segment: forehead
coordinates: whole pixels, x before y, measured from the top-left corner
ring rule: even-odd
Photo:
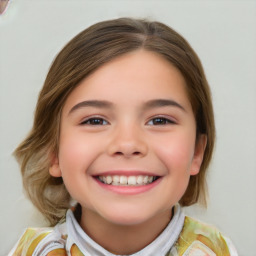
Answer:
[[[158,54],[153,52],[142,50],[138,50],[118,57],[100,67],[85,79],[72,91],[67,100],[65,106],[80,103],[78,102],[88,99],[107,100],[122,104],[126,102],[130,104],[143,101],[150,100],[156,98],[175,98],[175,100],[186,105],[190,105],[186,90],[186,83],[180,71],[176,68],[168,61]]]

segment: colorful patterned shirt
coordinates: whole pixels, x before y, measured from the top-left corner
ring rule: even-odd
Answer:
[[[150,244],[143,249],[130,256],[236,256],[238,255],[234,247],[228,238],[224,237],[216,228],[207,224],[198,221],[189,217],[185,216],[180,206],[176,205],[173,218],[163,232]],[[75,218],[72,211],[70,209],[67,213],[65,222],[52,228],[28,228],[24,233],[21,238],[8,256],[117,256],[106,250],[94,241],[84,232]]]

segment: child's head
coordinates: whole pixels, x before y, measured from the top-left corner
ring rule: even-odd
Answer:
[[[52,177],[49,172],[50,167],[54,165],[59,152],[61,125],[63,109],[72,92],[91,75],[101,67],[115,59],[140,50],[156,54],[155,58],[160,58],[169,63],[183,78],[185,82],[185,89],[188,100],[190,102],[196,125],[195,134],[196,144],[203,134],[208,138],[200,170],[196,176],[191,174],[186,191],[179,201],[181,205],[186,206],[196,203],[199,198],[205,200],[205,173],[211,159],[214,143],[215,135],[214,120],[210,92],[199,58],[185,40],[172,29],[161,23],[124,18],[95,24],[82,32],[69,42],[57,56],[50,69],[39,97],[35,114],[34,125],[31,132],[24,142],[17,148],[15,155],[21,164],[24,186],[30,198],[36,207],[54,224],[64,216],[66,209],[70,207],[70,196],[61,177]],[[149,59],[154,57],[150,55]],[[158,86],[161,87],[161,81]],[[102,119],[96,121],[102,122]]]

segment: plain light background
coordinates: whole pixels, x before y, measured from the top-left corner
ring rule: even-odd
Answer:
[[[207,210],[197,207],[190,207],[187,211],[191,215],[209,223],[216,225],[223,233],[230,237],[242,256],[256,256],[255,247],[256,211],[256,188],[255,184],[256,176],[256,1],[224,1],[203,0],[199,1],[145,0],[111,0],[90,1],[82,0],[13,0],[10,4],[8,11],[0,17],[0,187],[1,191],[0,198],[1,211],[0,226],[0,255],[6,255],[26,227],[44,225],[42,218],[24,196],[22,190],[22,183],[18,166],[11,154],[20,141],[25,137],[32,125],[33,114],[38,94],[53,58],[62,47],[76,34],[90,25],[98,21],[126,16],[141,18],[148,18],[166,23],[183,35],[190,43],[201,59],[212,90],[216,120],[217,136],[217,144],[213,160],[208,177],[210,201]]]

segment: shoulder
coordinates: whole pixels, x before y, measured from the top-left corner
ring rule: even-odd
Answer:
[[[48,255],[45,253],[47,253],[45,249],[50,246],[52,249],[57,250],[60,252],[64,252],[57,255],[66,255],[64,250],[63,250],[65,238],[59,231],[59,227],[58,229],[57,226],[54,228],[27,228],[12,250],[8,255],[9,256],[16,256],[39,255]]]
[[[184,221],[184,225],[176,244],[175,248],[179,254],[177,255],[187,255],[192,256],[196,255],[225,256],[237,256],[237,253],[230,240],[223,236],[223,234],[215,227],[211,225],[207,224],[186,216]]]

